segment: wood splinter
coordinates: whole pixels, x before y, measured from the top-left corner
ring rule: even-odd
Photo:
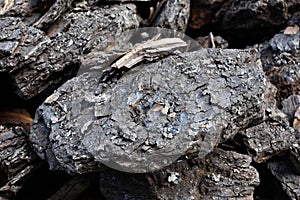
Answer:
[[[123,56],[110,66],[113,68],[117,68],[119,69],[123,67],[130,68],[145,59],[149,58],[154,59],[159,57],[162,55],[167,55],[171,53],[174,49],[187,46],[187,43],[182,40],[183,39],[177,38],[162,38],[164,39],[154,40],[149,40],[146,42],[138,45]]]

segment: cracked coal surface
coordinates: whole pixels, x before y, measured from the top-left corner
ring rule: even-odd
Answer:
[[[39,107],[31,133],[31,139],[36,150],[44,157],[48,157],[50,164],[54,158],[58,161],[60,167],[70,172],[82,172],[88,168],[81,168],[75,163],[88,158],[116,169],[133,172],[145,172],[159,169],[174,162],[179,156],[196,151],[200,157],[204,157],[213,150],[215,146],[233,136],[241,129],[246,127],[252,121],[263,116],[264,106],[263,102],[264,90],[264,79],[256,52],[252,50],[247,51],[233,50],[203,50],[171,56],[155,63],[141,65],[130,70],[113,84],[99,83],[99,73],[86,73],[67,82]],[[39,141],[41,136],[48,139],[48,144],[41,145]],[[40,131],[41,124],[49,129],[49,134]],[[54,154],[54,156],[44,156],[48,154]],[[99,95],[99,88],[103,89]]]

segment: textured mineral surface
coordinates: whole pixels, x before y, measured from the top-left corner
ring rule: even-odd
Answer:
[[[130,174],[109,169],[100,174],[100,189],[103,195],[108,199],[124,199],[127,197],[133,199],[232,199],[253,199],[253,193],[254,189],[259,183],[259,179],[258,172],[250,164],[252,159],[249,156],[230,151],[225,151],[218,148],[201,160],[197,158],[179,159],[178,161],[163,169],[153,173],[141,174]]]
[[[116,169],[134,172],[144,172],[159,169],[175,161],[179,156],[190,153],[197,153],[199,157],[203,157],[210,153],[216,145],[235,135],[238,131],[264,117],[264,102],[265,82],[257,52],[253,50],[232,50],[204,49],[199,51],[173,55],[154,63],[143,64],[131,69],[122,76],[109,83],[100,81],[101,71],[97,72],[85,73],[69,81],[61,87],[39,107],[31,131],[31,139],[35,149],[42,158],[46,158],[53,168],[62,168],[69,172],[81,173],[86,171],[97,170],[98,165],[102,163]]]

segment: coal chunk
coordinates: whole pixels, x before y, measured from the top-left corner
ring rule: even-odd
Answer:
[[[254,161],[258,163],[264,162],[273,157],[277,155],[281,155],[288,151],[290,147],[295,140],[295,136],[294,132],[292,128],[279,122],[273,121],[274,122],[268,121],[245,130],[240,133],[243,138],[244,144],[248,149],[250,155],[252,154]]]
[[[153,26],[156,26],[170,29],[179,31],[180,32],[185,32],[188,24],[188,21],[190,14],[189,15],[190,9],[190,1],[186,0],[170,0],[172,1],[167,1],[166,5],[164,7],[153,24]]]
[[[299,175],[300,175],[300,143],[299,139],[293,143],[290,148],[289,157],[295,172]]]
[[[127,197],[134,199],[229,199],[233,198],[240,199],[253,199],[254,188],[259,184],[259,178],[258,173],[255,168],[250,165],[251,161],[251,157],[231,151],[225,151],[217,148],[210,154],[200,160],[196,158],[180,159],[176,162],[165,168],[152,173],[140,174],[131,174],[108,169],[100,174],[100,190],[107,199],[123,199]]]
[[[35,62],[37,57],[45,51],[50,42],[50,38],[45,35],[45,33],[37,29],[27,25],[23,23],[21,19],[16,17],[5,17],[0,20],[1,33],[0,38],[0,72],[12,72],[18,70],[26,65],[31,64]]]
[[[262,45],[263,47],[261,50],[261,58],[264,70],[269,79],[278,89],[278,93],[276,98],[280,104],[284,99],[285,99],[292,95],[296,95],[299,94],[299,84],[300,80],[299,61],[300,63],[299,56],[299,39],[300,33],[298,29],[298,32],[292,34],[280,33],[275,35],[269,42]]]
[[[102,50],[111,44],[114,40],[115,36],[130,28],[137,28],[139,25],[139,19],[136,13],[136,7],[132,4],[124,4],[122,5],[112,5],[104,7],[96,7],[92,10],[87,12],[79,12],[74,8],[67,12],[61,13],[61,17],[52,26],[48,28],[46,33],[23,23],[21,19],[15,18],[4,18],[0,23],[0,27],[6,30],[1,34],[0,51],[0,71],[12,72],[17,88],[17,92],[23,99],[30,99],[42,93],[48,92],[59,85],[68,78],[75,76],[80,64],[79,57],[87,53],[96,48]]]
[[[180,156],[194,152],[203,157],[210,153],[217,144],[233,136],[241,129],[245,128],[251,121],[262,117],[264,112],[264,98],[265,81],[257,52],[253,50],[236,50],[205,49],[198,51],[170,56],[157,62],[138,66],[130,70],[117,80],[110,84],[98,82],[102,72],[85,73],[69,81],[60,88],[39,107],[31,131],[31,140],[36,150],[42,158],[46,158],[53,168],[60,168],[69,172],[82,173],[86,171],[93,170],[101,163],[120,170],[138,172],[143,172],[158,169],[170,164]]]
[[[28,133],[21,125],[7,123],[4,125],[0,125],[0,197],[7,198],[9,199],[15,196],[15,195],[22,187],[27,178],[31,176],[35,170],[39,167],[38,159],[35,153],[31,147],[29,142]]]
[[[225,2],[215,15],[213,21],[214,27],[218,30],[222,32],[225,39],[231,44],[235,46],[241,46],[246,45],[241,41],[247,41],[248,45],[251,43],[253,44],[262,39],[273,34],[277,33],[280,28],[286,24],[288,20],[297,9],[299,9],[300,3],[294,0],[285,1],[277,0],[267,2],[263,0],[254,1],[242,0],[240,1],[229,1]]]
[[[286,193],[290,199],[295,200],[299,199],[300,197],[300,187],[299,189],[300,181],[300,176],[295,173],[288,160],[289,159],[283,159],[274,161],[268,163],[268,167],[273,175],[278,181],[280,184],[282,188]]]

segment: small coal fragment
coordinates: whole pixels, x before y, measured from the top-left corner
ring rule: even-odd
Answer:
[[[197,37],[195,40],[199,43],[202,48],[222,48],[224,49],[228,47],[228,44],[226,40],[225,40],[220,36],[213,36],[211,32],[210,36],[201,37]]]
[[[266,122],[260,124],[242,131],[240,134],[242,136],[244,144],[249,152],[249,154],[253,156],[254,161],[258,163],[266,162],[269,159],[277,155],[283,155],[289,148],[295,140],[295,136],[294,132],[292,128],[279,122],[266,121]]]
[[[300,132],[300,106],[298,106],[295,111],[293,123],[293,127],[299,134]]]
[[[190,1],[188,0],[169,0],[163,8],[159,15],[158,15],[156,20],[154,21],[153,26],[158,27],[167,28],[172,30],[176,30],[184,33],[186,30],[188,22],[190,9]]]
[[[300,141],[299,139],[293,143],[290,148],[289,157],[292,164],[296,173],[299,175],[300,175]]]
[[[292,95],[290,96],[286,99],[282,101],[282,111],[286,114],[287,114],[289,118],[288,118],[291,123],[294,119],[295,114],[296,110],[300,104],[300,95]]]
[[[297,51],[299,48],[300,37],[299,26],[297,32],[292,34],[286,33],[287,29],[285,31],[283,34],[276,34],[270,41],[270,45],[274,51],[289,52]],[[288,28],[290,27],[286,27]],[[288,31],[289,33],[289,30]]]

